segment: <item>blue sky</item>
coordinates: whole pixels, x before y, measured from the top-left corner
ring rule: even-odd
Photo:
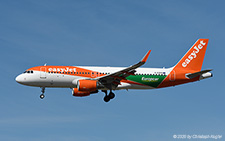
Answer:
[[[217,135],[217,134],[225,136],[225,115],[224,74],[225,70],[224,63],[225,58],[224,37],[225,30],[224,1],[196,1],[192,0],[186,1],[149,1],[145,0],[131,1],[126,0],[112,1],[107,0],[85,1],[61,0],[18,1],[14,0],[6,1],[0,0],[0,37],[1,83],[0,122],[0,140],[9,140],[26,141],[53,140],[58,141],[63,140],[74,141],[103,141],[128,140],[133,141],[140,140],[144,141],[155,140],[173,140],[173,135],[177,134]],[[114,66],[129,66],[139,61],[148,50],[152,50],[148,61],[143,67],[171,67],[178,61],[198,38],[210,38],[204,62],[203,69],[213,69],[214,77],[203,81],[170,88],[155,90],[142,90],[116,91],[116,98],[107,104],[103,102],[103,92],[98,94],[83,98],[72,97],[70,89],[47,89],[45,99],[40,101],[39,96],[41,92],[40,88],[23,86],[16,83],[14,79],[18,74],[31,67],[45,64],[52,65]]]

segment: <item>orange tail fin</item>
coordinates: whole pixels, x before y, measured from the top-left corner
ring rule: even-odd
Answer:
[[[196,42],[183,57],[177,64],[174,69],[178,70],[181,69],[191,70],[196,71],[200,71],[202,67],[203,62],[206,50],[208,43],[208,39],[200,39],[196,41]]]
[[[201,71],[202,66],[206,50],[208,43],[208,39],[200,39],[196,41],[196,42],[182,58],[172,69],[172,70],[170,73],[163,81],[158,87],[159,88],[164,87],[173,86],[185,83],[196,81],[200,78],[198,77],[192,79],[190,79],[185,75],[189,74],[194,73]]]

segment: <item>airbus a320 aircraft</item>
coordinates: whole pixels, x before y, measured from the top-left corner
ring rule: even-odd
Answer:
[[[196,41],[196,42],[176,65],[170,68],[140,68],[147,60],[151,51],[150,49],[141,61],[129,67],[124,68],[120,67],[100,67],[78,66],[41,66],[33,67],[28,69],[23,73],[16,77],[16,81],[21,84],[29,86],[41,87],[41,93],[40,98],[43,99],[44,97],[45,88],[52,87],[71,88],[73,96],[81,97],[88,96],[91,94],[98,93],[99,89],[100,90],[105,93],[104,100],[106,102],[108,102],[116,96],[112,91],[124,89],[154,89],[168,87],[201,80],[207,78],[212,77],[211,69],[205,70],[201,70],[207,46],[208,42],[208,39],[200,39]]]

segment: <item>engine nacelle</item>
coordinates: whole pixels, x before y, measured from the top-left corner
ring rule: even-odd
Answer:
[[[72,95],[73,93],[73,96],[81,97],[88,96],[92,93],[89,91],[79,91],[78,88],[73,88]]]
[[[72,92],[73,96],[82,97],[89,96],[91,94],[98,93],[98,90],[92,91],[79,91],[78,88],[73,88]]]
[[[79,92],[80,91],[85,92],[89,92],[96,91],[98,86],[97,80],[78,80],[77,87]]]

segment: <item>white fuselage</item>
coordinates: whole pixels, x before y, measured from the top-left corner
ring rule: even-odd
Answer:
[[[22,84],[30,86],[43,87],[57,87],[72,88],[76,88],[77,86],[77,81],[81,79],[90,79],[98,77],[96,73],[90,77],[83,77],[74,75],[70,75],[58,73],[51,73],[39,71],[34,71],[31,73],[23,73],[16,77],[16,81]],[[95,67],[83,66],[79,66],[77,67],[81,68],[94,71],[105,74],[117,72],[118,71],[124,69],[124,67]],[[165,68],[160,69],[158,68],[137,68],[135,74],[139,74],[143,75],[150,74],[155,74],[163,72],[167,75],[171,72],[172,68],[165,69]],[[118,85],[117,89],[152,89],[153,87],[148,86],[144,86],[133,84],[121,82],[121,85]]]

